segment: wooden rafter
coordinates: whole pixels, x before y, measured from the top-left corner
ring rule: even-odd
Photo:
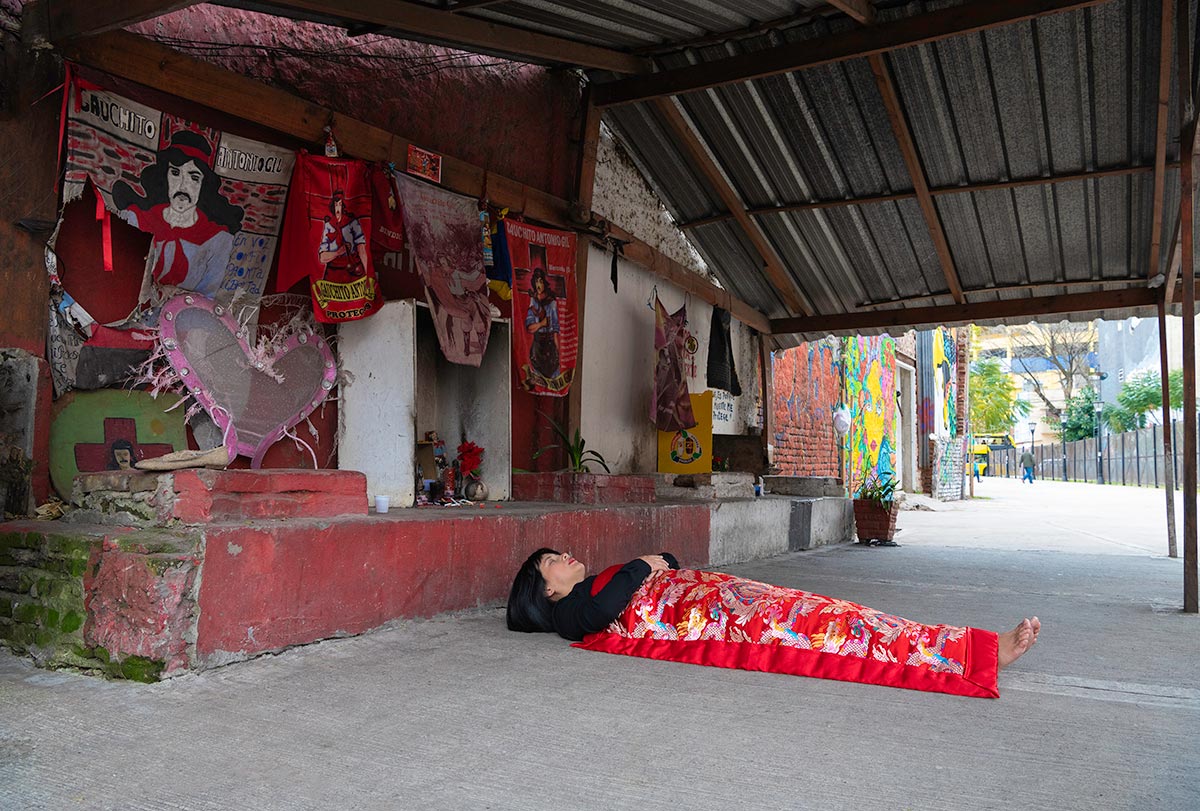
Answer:
[[[709,154],[690,124],[672,101],[668,99],[655,99],[653,103],[656,110],[668,126],[692,163],[701,173],[718,194],[762,259],[767,277],[790,311],[811,314],[812,310],[803,299],[803,295],[790,277],[782,260],[758,224],[748,214],[745,206]]]
[[[515,58],[525,58],[626,73],[635,73],[649,66],[644,59],[627,53],[462,15],[448,14],[444,11],[411,3],[391,0],[278,0],[277,6],[300,9],[336,19],[375,25],[441,41],[466,49],[506,54]]]
[[[55,0],[47,6],[48,22],[48,37],[53,41],[60,42],[83,36],[88,36],[118,29],[197,4],[202,0]]]
[[[1095,279],[1040,282],[971,289],[964,289],[964,295],[968,298],[1007,292],[1019,292],[1035,290],[1079,288],[1079,287],[1146,286],[1146,281],[1142,277],[1131,279]],[[857,306],[861,309],[875,309],[904,304],[933,300],[947,296],[945,292],[934,294],[924,294],[888,300],[862,302]]]
[[[596,104],[603,107],[631,103],[657,97],[680,94],[867,56],[1006,25],[1046,15],[1100,4],[1108,0],[976,0],[971,3],[855,29],[798,44],[790,43],[712,61],[609,82],[598,86]]]
[[[1154,181],[1151,226],[1151,243],[1147,277],[1154,278],[1159,272],[1161,247],[1164,227],[1163,216],[1165,188],[1168,112],[1171,86],[1172,42],[1172,31],[1174,19],[1174,0],[1161,0],[1160,50],[1156,118]]]
[[[830,5],[840,10],[861,24],[870,25],[874,23],[876,18],[875,7],[867,0],[828,0]]]
[[[762,313],[734,296],[728,291],[713,284],[703,277],[638,239],[625,230],[609,223],[608,234],[624,243],[622,256],[629,261],[646,268],[656,275],[712,305],[728,310],[733,317],[760,333],[768,333],[770,329],[769,319]],[[593,243],[607,250],[609,246],[599,236],[593,236]]]
[[[882,54],[872,54],[869,58],[869,63],[887,115],[913,185],[917,202],[927,226],[948,288],[955,301],[961,304],[965,301],[962,288],[944,230],[930,191],[891,73]]]
[[[128,32],[114,31],[59,46],[65,58],[315,144],[322,142],[325,124],[332,124],[346,153],[368,160],[389,161],[404,165],[410,140],[222,68],[188,56]],[[491,202],[537,221],[564,228],[576,227],[568,201],[444,154],[442,185],[458,193],[479,197],[486,193]],[[613,227],[612,234],[625,242],[626,257],[709,302],[718,302],[742,322],[763,333],[770,327],[765,315],[621,229]]]
[[[1068,182],[1138,174],[1147,174],[1155,172],[1155,166],[1142,166],[1115,167],[1107,169],[974,184],[934,187],[928,190],[933,197],[967,193],[1056,184]],[[752,208],[747,211],[754,216],[770,214],[874,204],[902,200],[911,200],[917,197],[916,192],[901,192],[888,194],[812,201]],[[734,216],[727,212],[688,221],[677,226],[684,230],[730,219]],[[1166,169],[1178,168],[1179,162],[1166,163]]]
[[[456,2],[451,2],[444,10],[454,13],[463,12],[499,4],[508,0],[459,0]]]
[[[846,333],[868,329],[905,328],[931,324],[955,325],[1002,318],[1034,318],[1042,316],[1138,307],[1153,308],[1158,300],[1158,291],[1142,286],[1135,288],[974,303],[880,310],[833,315],[771,320],[771,334],[820,334],[834,332]]]

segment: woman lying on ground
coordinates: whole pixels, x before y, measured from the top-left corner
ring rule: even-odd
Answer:
[[[819,677],[981,697],[998,697],[997,673],[1025,653],[1036,641],[1041,626],[1037,617],[1022,620],[1013,630],[1001,634],[975,628],[920,624],[849,602],[718,573],[681,569],[671,554],[646,555],[588,578],[584,565],[567,554],[544,548],[532,553],[516,575],[507,604],[507,628],[527,632],[554,632],[586,649],[682,662]]]

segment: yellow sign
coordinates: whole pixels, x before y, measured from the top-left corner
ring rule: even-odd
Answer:
[[[375,281],[373,277],[366,276],[353,282],[347,283],[342,283],[320,280],[313,281],[313,288],[318,305],[323,309],[331,302],[353,302],[363,300],[370,301],[375,298]]]
[[[712,392],[708,391],[701,394],[690,394],[692,409],[697,422],[696,427],[672,432],[658,431],[658,472],[689,474],[690,473],[705,474],[712,472]]]

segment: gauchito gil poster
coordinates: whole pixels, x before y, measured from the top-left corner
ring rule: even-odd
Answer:
[[[373,199],[369,164],[355,160],[326,158],[300,153],[288,206],[276,288],[284,292],[302,278],[308,278],[316,319],[326,323],[337,323],[365,318],[376,311],[384,304],[377,285],[370,240],[373,233]]]
[[[238,299],[252,308],[262,294],[277,246],[295,155],[289,150],[232,135],[174,115],[164,113],[76,78],[71,84],[67,106],[64,201],[80,198],[90,178],[106,209],[152,237],[140,299],[143,305],[155,306],[178,288],[226,302]]]
[[[505,219],[503,225],[513,272],[513,347],[520,384],[530,393],[547,396],[564,396],[572,384],[577,358],[576,238],[574,234]]]

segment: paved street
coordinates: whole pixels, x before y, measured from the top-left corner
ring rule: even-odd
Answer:
[[[904,529],[897,541],[908,544],[965,545],[994,549],[1082,552],[1094,554],[1167,554],[1166,493],[1161,489],[1114,486],[1044,480],[1028,484],[1017,479],[987,478],[975,483],[975,499],[961,502],[935,503],[939,512],[905,511],[898,525]],[[1177,537],[1182,544],[1182,496],[1175,492]]]
[[[1200,809],[1199,620],[1180,614],[1182,564],[1164,557],[1162,491],[990,480],[977,487],[986,499],[901,514],[900,548],[843,546],[727,568],[739,574],[852,599],[920,620],[1008,628],[1021,614],[1037,613],[1044,622],[1042,642],[1002,675],[1000,700],[971,699],[828,681],[666,663],[580,651],[555,638],[507,633],[498,609],[399,623],[357,638],[331,641],[151,686],[35,670],[24,660],[0,652],[0,809],[67,809],[521,809],[745,808],[750,809]]]

